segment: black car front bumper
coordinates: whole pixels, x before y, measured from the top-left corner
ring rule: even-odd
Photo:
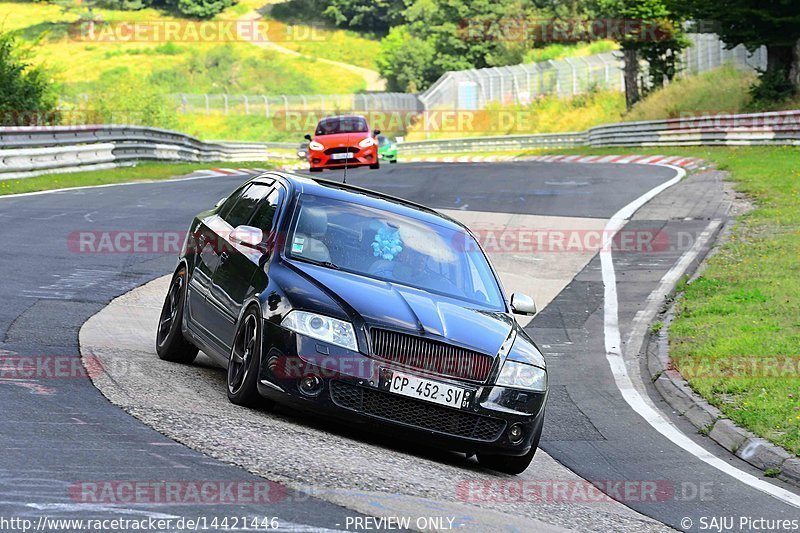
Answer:
[[[546,393],[536,393],[453,380],[395,366],[390,363],[299,335],[267,322],[258,385],[260,395],[295,408],[325,414],[353,422],[377,423],[401,437],[452,450],[474,453],[491,453],[509,455],[524,455],[538,439],[543,424]],[[388,392],[393,371],[414,375],[463,388],[470,393],[460,409]],[[509,434],[512,425],[520,425],[523,433],[522,438],[513,441]],[[300,381],[309,376],[315,387],[303,389]]]

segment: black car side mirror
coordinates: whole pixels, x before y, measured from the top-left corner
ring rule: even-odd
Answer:
[[[313,140],[312,139],[311,135],[310,134],[306,134],[305,136],[304,134],[304,139],[308,140],[309,141]]]
[[[374,136],[376,136],[380,134],[381,132],[381,130],[374,130],[373,133]]]

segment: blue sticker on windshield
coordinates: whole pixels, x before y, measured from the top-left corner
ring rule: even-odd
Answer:
[[[372,243],[373,255],[389,261],[391,261],[403,250],[401,237],[397,228],[391,227],[384,222],[375,235],[374,242]]]

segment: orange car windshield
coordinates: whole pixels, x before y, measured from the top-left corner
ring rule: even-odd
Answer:
[[[336,117],[320,121],[316,129],[315,135],[324,135],[344,133],[368,132],[368,126],[366,120],[361,117]]]

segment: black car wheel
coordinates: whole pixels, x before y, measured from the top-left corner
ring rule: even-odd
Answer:
[[[269,403],[258,394],[257,385],[261,346],[262,329],[260,316],[255,309],[250,309],[243,317],[237,329],[228,365],[227,378],[228,398],[233,404],[249,407],[253,407]]]
[[[156,350],[160,359],[176,363],[189,364],[193,362],[197,355],[199,349],[185,338],[182,331],[183,314],[187,288],[186,279],[186,270],[183,266],[173,276],[163,305],[158,327],[156,342]]]
[[[370,169],[378,169],[380,168],[380,164],[381,163],[377,162],[373,164],[371,164],[369,165]]]
[[[397,163],[397,159],[391,159],[390,162],[390,164],[395,164]]]
[[[312,172],[322,172],[323,170],[322,168],[314,167],[310,167],[309,171]]]

